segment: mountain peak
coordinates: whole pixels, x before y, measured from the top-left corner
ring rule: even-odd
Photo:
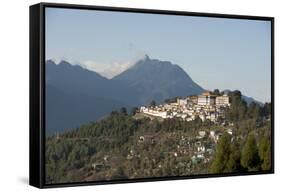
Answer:
[[[151,59],[150,58],[146,53],[143,60],[147,61]]]
[[[144,59],[140,60],[132,67],[118,75],[112,79],[121,82],[134,89],[138,92],[138,96],[141,104],[145,104],[152,100],[160,102],[170,97],[183,96],[191,95],[200,93],[204,90],[199,85],[194,82],[191,78],[179,65],[173,64],[169,61],[163,61],[156,59],[152,59],[147,56]]]
[[[61,60],[58,65],[65,66],[70,66],[72,65],[68,62],[64,60]]]
[[[48,64],[55,65],[55,64],[54,60],[50,59],[49,59],[45,62]]]
[[[169,61],[163,61],[158,59],[154,59],[150,57],[146,54],[143,59],[141,59],[138,61],[136,63],[133,67],[136,66],[134,67],[144,66],[144,65],[148,66],[157,67],[157,66],[159,67],[163,67],[167,66],[169,67],[178,66],[175,64],[173,64]]]

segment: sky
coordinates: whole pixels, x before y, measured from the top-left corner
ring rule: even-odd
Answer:
[[[64,59],[74,64],[78,64],[90,70],[96,71],[107,78],[111,78],[130,67],[138,60],[143,58],[146,53],[150,58],[169,61],[182,67],[195,82],[205,89],[210,90],[218,89],[223,90],[228,89],[233,90],[238,89],[245,95],[252,97],[259,101],[266,102],[271,101],[271,22],[265,21],[202,17],[132,13],[71,9],[46,8],[46,59],[52,59],[57,62]]]

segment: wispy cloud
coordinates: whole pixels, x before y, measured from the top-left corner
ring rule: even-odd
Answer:
[[[90,70],[94,71],[107,78],[110,79],[125,71],[126,70],[131,67],[138,61],[144,58],[146,54],[146,52],[141,50],[137,48],[135,44],[131,42],[128,45],[129,50],[135,55],[134,58],[128,61],[107,63],[103,63],[97,62],[93,60],[88,60],[80,62],[79,65],[89,70]]]
[[[86,60],[88,61],[84,61],[79,64],[80,65],[86,69],[94,71],[107,78],[110,79],[121,73],[129,68],[135,64],[135,61],[119,62],[115,62],[107,64],[101,63],[96,62],[91,60]]]
[[[49,58],[52,60],[57,64],[58,64],[63,60],[68,62],[73,65],[79,65],[84,68],[89,70],[94,71],[107,78],[110,79],[114,77],[123,72],[134,65],[135,63],[144,58],[147,54],[146,52],[138,48],[137,47],[134,43],[130,42],[128,46],[129,51],[135,56],[132,56],[131,60],[125,61],[119,61],[108,63],[107,61],[106,63],[100,62],[93,60],[76,60],[69,58],[71,57],[67,57]]]

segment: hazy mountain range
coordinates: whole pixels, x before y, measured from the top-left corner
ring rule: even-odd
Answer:
[[[154,99],[158,104],[168,98],[198,94],[202,93],[204,89],[194,82],[191,78],[182,68],[177,65],[167,61],[162,61],[146,57],[140,60],[134,65],[120,74],[111,79],[107,79],[96,72],[85,69],[78,65],[72,65],[66,61],[62,61],[56,65],[52,60],[48,60],[46,64],[46,134],[50,135],[56,132],[61,132],[73,128],[78,127],[82,124],[100,119],[104,117],[113,110],[125,107],[129,109],[134,106],[147,105]]]

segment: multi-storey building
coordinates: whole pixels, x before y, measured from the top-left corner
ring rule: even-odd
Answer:
[[[197,104],[200,105],[214,105],[216,100],[216,96],[213,95],[209,92],[205,92],[200,95],[198,95],[198,100]]]
[[[217,96],[216,99],[216,105],[219,106],[229,106],[230,104],[230,99],[228,95],[224,95],[222,96]]]

